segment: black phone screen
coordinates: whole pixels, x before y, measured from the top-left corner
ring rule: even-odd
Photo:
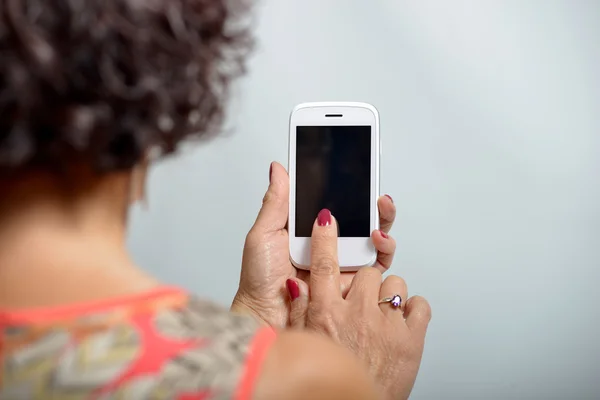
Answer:
[[[319,211],[324,208],[329,209],[339,224],[339,237],[370,237],[371,147],[371,126],[296,126],[296,192],[295,233],[296,237],[310,237],[313,225]]]

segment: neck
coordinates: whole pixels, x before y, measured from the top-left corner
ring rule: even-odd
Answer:
[[[126,175],[93,180],[77,188],[70,186],[67,190],[54,180],[43,177],[35,177],[19,181],[18,185],[5,184],[0,189],[3,194],[0,204],[0,308],[19,308],[51,306],[102,299],[108,297],[127,295],[154,287],[158,284],[134,265],[126,250],[126,219],[128,180]]]

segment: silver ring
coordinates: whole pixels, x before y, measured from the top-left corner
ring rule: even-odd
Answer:
[[[379,300],[378,304],[386,303],[390,303],[391,307],[397,308],[401,307],[402,304],[402,300],[401,296],[396,294],[391,297],[387,297],[380,300]]]

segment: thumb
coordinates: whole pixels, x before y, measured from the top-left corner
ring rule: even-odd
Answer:
[[[276,162],[272,162],[270,168],[270,183],[267,191],[264,197],[262,206],[254,225],[254,229],[263,232],[271,232],[280,230],[285,228],[288,220],[289,194],[289,177],[284,167]]]
[[[289,278],[286,282],[286,286],[290,300],[290,326],[295,329],[301,329],[305,328],[309,302],[309,289],[306,283],[298,279]]]

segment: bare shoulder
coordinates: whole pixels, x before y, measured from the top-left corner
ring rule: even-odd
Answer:
[[[306,332],[284,331],[279,334],[268,354],[259,377],[253,398],[255,400],[303,400],[307,399],[318,400],[374,400],[378,398],[376,394],[375,387],[368,375],[367,371],[351,353],[322,336]]]

